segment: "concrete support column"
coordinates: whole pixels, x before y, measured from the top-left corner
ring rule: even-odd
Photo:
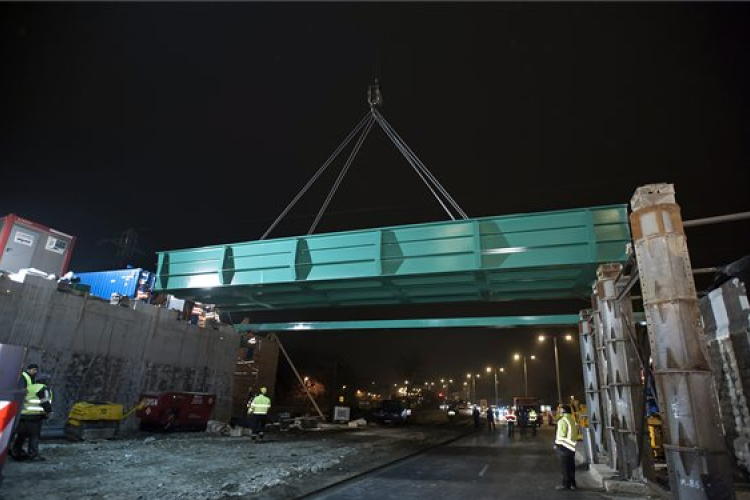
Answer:
[[[603,341],[604,338],[603,327],[599,312],[599,302],[596,290],[592,296],[592,314],[594,329],[594,344],[596,356],[597,375],[598,375],[600,395],[600,402],[602,413],[602,431],[604,435],[603,443],[605,448],[609,467],[613,469],[618,469],[618,445],[612,425],[614,410],[607,384],[608,376],[608,363],[606,347]]]
[[[643,387],[640,381],[640,370],[641,366],[636,349],[631,339],[633,324],[633,313],[629,294],[618,300],[622,287],[617,281],[622,270],[622,264],[606,264],[598,267],[596,293],[599,302],[598,313],[602,325],[603,343],[608,363],[606,375],[606,382],[612,407],[612,412],[608,424],[618,445],[617,469],[623,478],[639,480],[643,479],[639,450],[640,446],[639,427],[644,417],[643,398]]]
[[[706,339],[701,322],[696,292],[679,207],[675,201],[673,185],[668,184],[654,184],[638,188],[631,201],[633,213],[630,218],[650,339],[659,404],[665,426],[665,447],[672,494],[677,499],[735,499],[731,475],[731,463],[726,449],[719,416],[717,393],[707,353]]]
[[[604,449],[602,439],[602,418],[601,413],[600,390],[597,367],[597,358],[595,346],[595,340],[592,329],[592,310],[584,310],[580,312],[579,331],[579,339],[583,369],[583,376],[586,399],[588,427],[584,436],[587,456],[589,463],[598,464],[603,462]]]

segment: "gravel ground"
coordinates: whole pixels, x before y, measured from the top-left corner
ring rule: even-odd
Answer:
[[[0,500],[16,500],[26,498],[93,500],[152,500],[187,499],[191,500],[252,499],[289,499],[398,458],[461,435],[467,431],[465,427],[448,426],[426,427],[380,427],[371,425],[361,429],[345,429],[333,427],[317,430],[266,434],[266,440],[254,443],[247,437],[221,437],[198,433],[184,433],[80,443],[42,442],[40,449],[47,460],[43,462],[6,462]]]

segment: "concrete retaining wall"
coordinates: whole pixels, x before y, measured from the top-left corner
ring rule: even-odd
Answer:
[[[136,404],[140,393],[147,391],[189,391],[214,393],[218,397],[212,418],[228,420],[231,412],[232,387],[239,336],[232,327],[201,328],[176,319],[176,312],[140,303],[133,309],[115,306],[88,296],[59,291],[56,283],[28,276],[25,284],[20,284],[0,277],[0,342],[28,347],[27,363],[39,363],[41,372],[51,375],[50,386],[54,391],[53,415],[46,427],[62,427],[74,401],[114,401],[129,407]],[[124,424],[129,427],[138,423],[132,416]]]

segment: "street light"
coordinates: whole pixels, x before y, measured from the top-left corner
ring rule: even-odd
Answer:
[[[470,373],[468,375],[467,373],[467,378],[471,379],[472,389],[472,396],[471,398],[475,404],[476,400],[476,379],[480,377],[480,375],[478,374],[474,375]]]
[[[494,377],[494,388],[495,402],[495,406],[498,406],[498,385],[497,372],[491,367],[487,367],[486,369],[487,373],[493,373]]]
[[[492,367],[487,367],[486,369],[487,373],[491,373],[491,371],[494,375],[494,382],[495,402],[495,406],[499,406],[498,389],[498,379],[497,372],[504,372],[504,367],[499,367],[496,371],[495,369],[494,371]]]
[[[528,387],[527,364],[527,356],[525,355],[515,354],[513,359],[518,360],[523,359],[524,379],[524,396],[528,396]],[[535,355],[531,355],[530,358],[532,360],[536,360]]]
[[[552,335],[554,347],[555,362],[556,370],[556,376],[558,399],[558,405],[563,403],[561,394],[559,362],[557,340],[557,335]],[[563,338],[567,341],[571,341],[573,338],[571,334],[566,334]],[[545,335],[539,335],[538,340],[540,342],[544,342],[546,338]]]

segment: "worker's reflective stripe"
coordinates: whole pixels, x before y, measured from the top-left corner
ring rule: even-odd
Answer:
[[[34,414],[43,414],[45,413],[44,409],[41,405],[41,401],[38,397],[33,399],[27,399],[25,400],[23,409],[21,413],[25,415]]]
[[[564,414],[558,422],[555,443],[559,445],[563,446],[572,451],[575,451],[576,446],[576,442],[574,438],[575,424],[572,418],[569,414]]]

